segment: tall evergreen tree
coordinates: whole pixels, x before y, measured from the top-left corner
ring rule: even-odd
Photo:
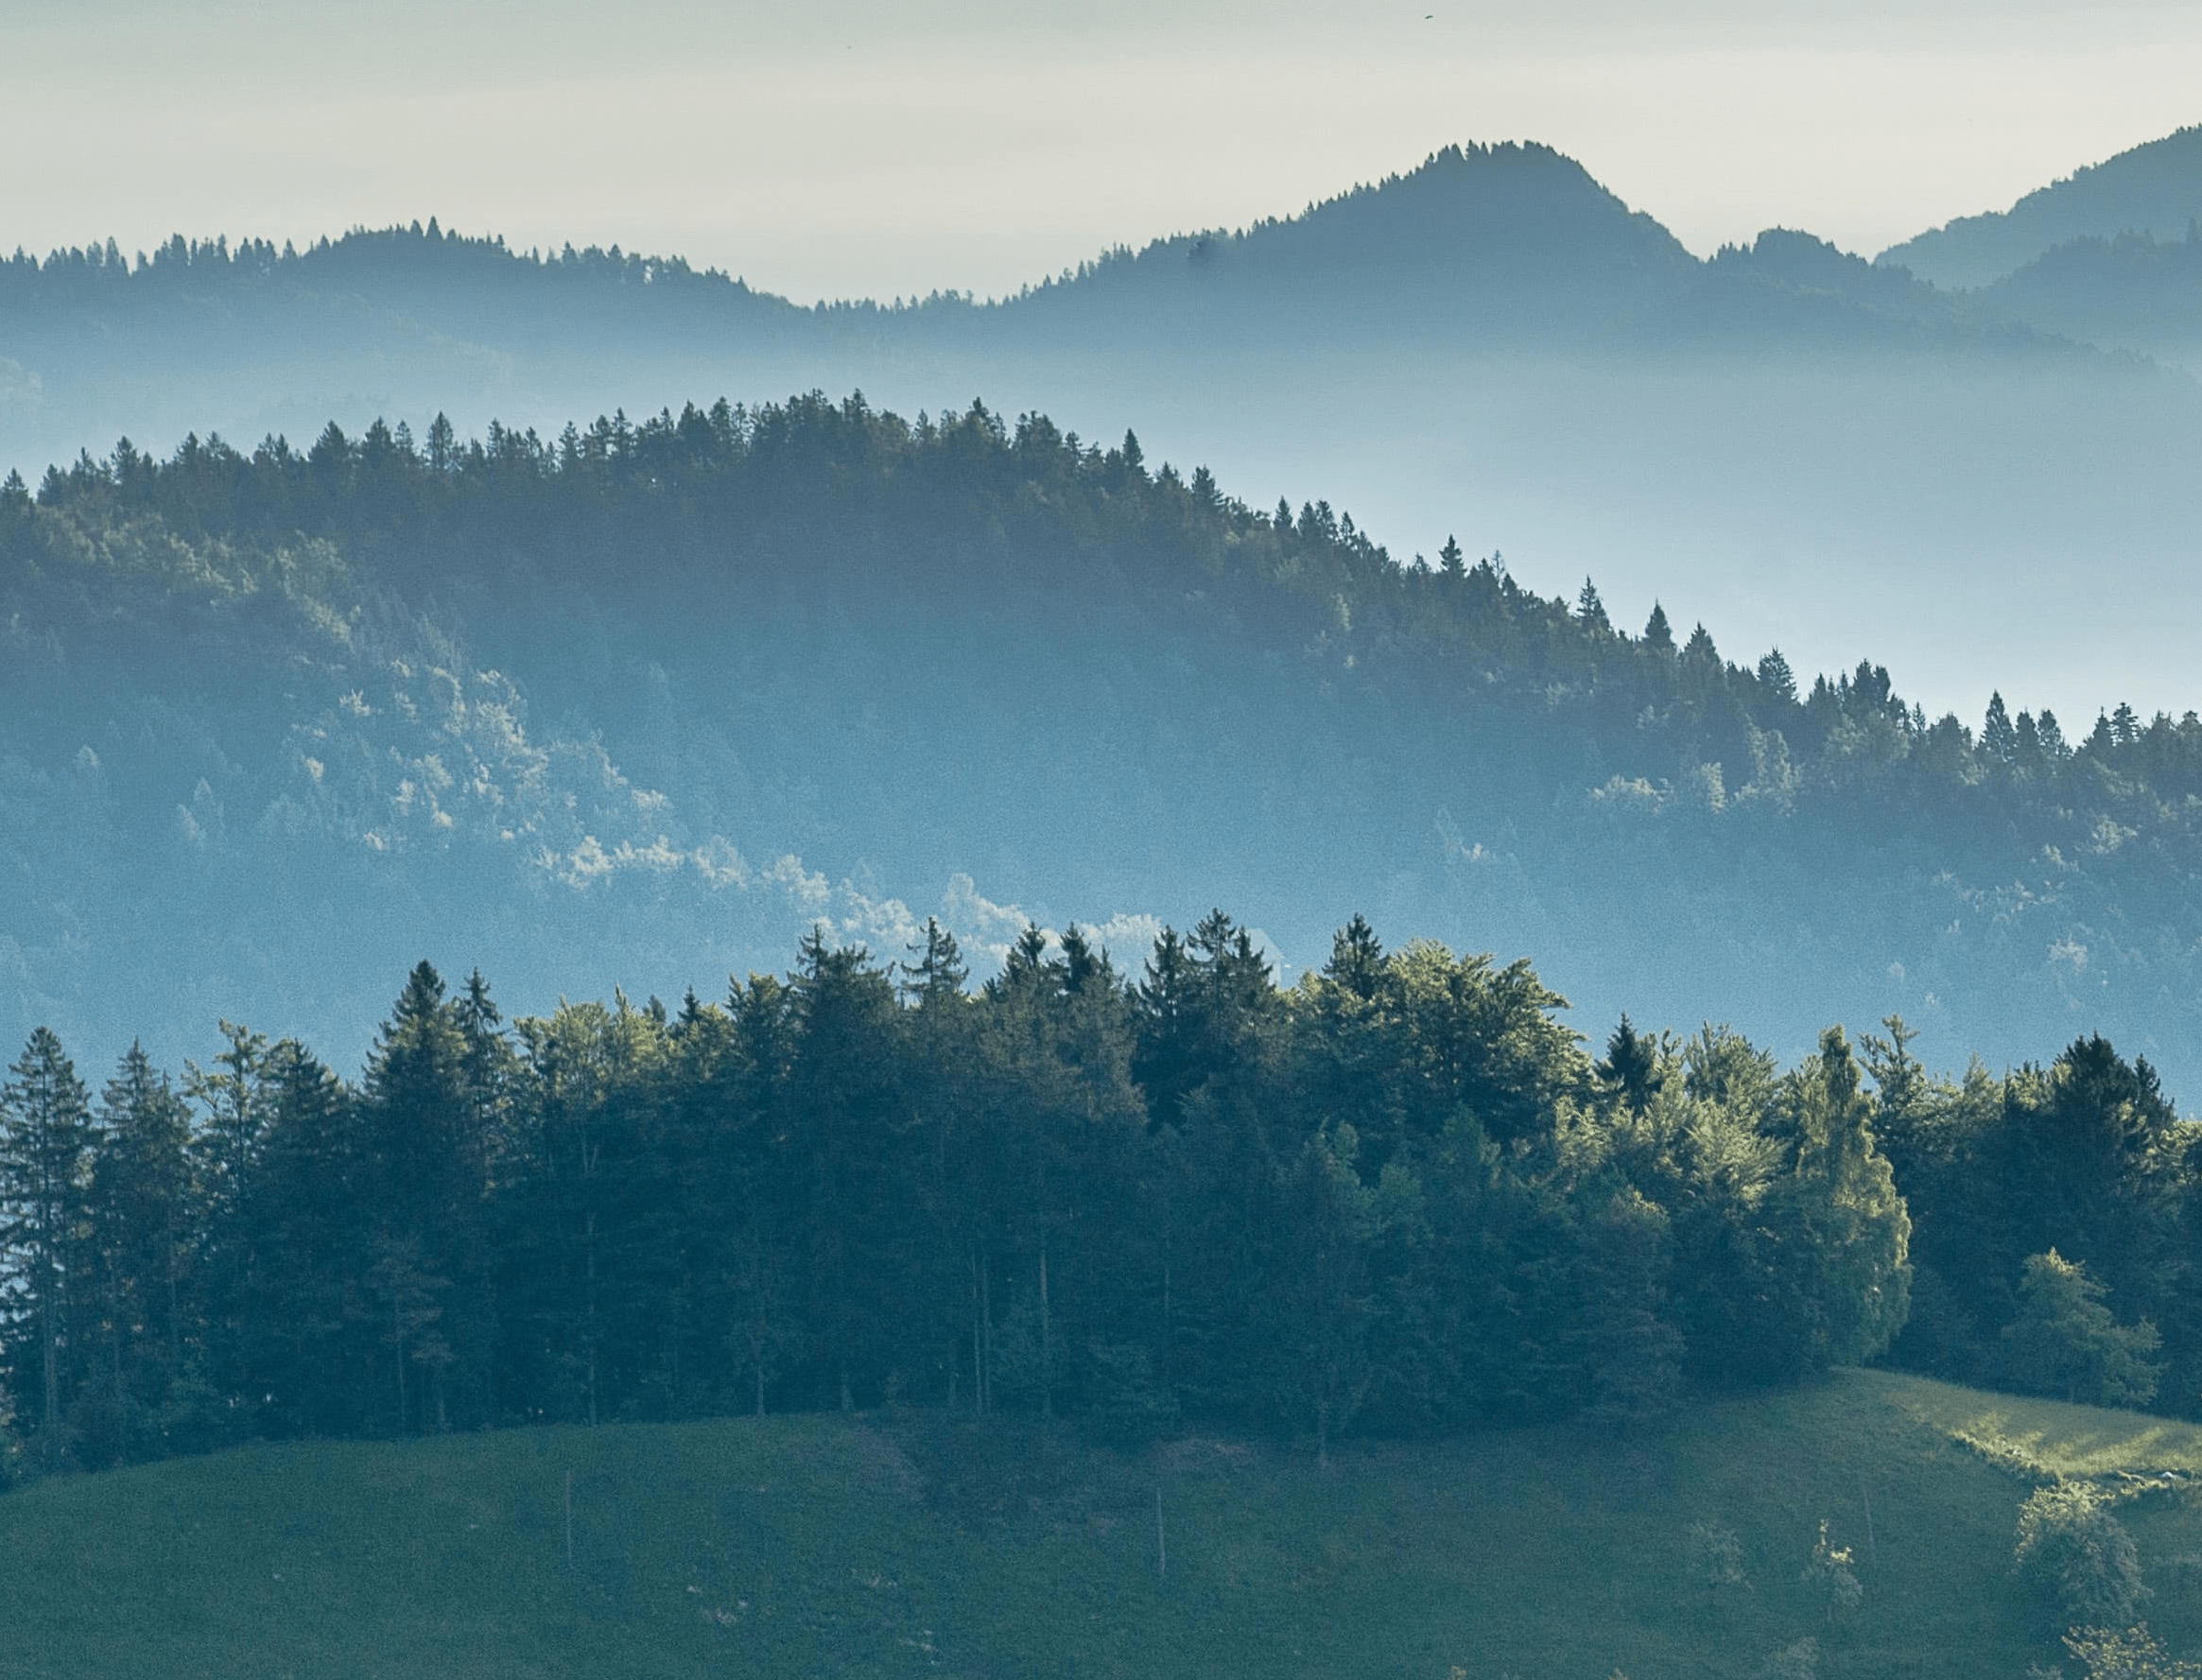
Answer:
[[[890,977],[858,946],[830,946],[815,928],[802,943],[792,984],[795,1031],[787,1113],[804,1199],[815,1361],[841,1411],[853,1409],[859,1380],[884,1377],[878,1360],[890,1339],[895,1254],[907,1207],[894,1194],[899,1107],[884,1055],[893,1041],[894,1001]]]
[[[395,1389],[409,1409],[397,1417],[399,1429],[449,1428],[453,1417],[453,1378],[461,1386],[467,1418],[482,1413],[490,1346],[488,1247],[485,1229],[486,1160],[472,1065],[477,1055],[435,968],[425,961],[414,968],[370,1056],[364,1075],[362,1187],[377,1219],[371,1289],[381,1295],[398,1362]],[[407,1363],[420,1366],[425,1382],[407,1384]]]
[[[91,1244],[101,1375],[95,1412],[79,1432],[102,1438],[102,1458],[139,1459],[160,1449],[152,1426],[186,1371],[186,1345],[195,1322],[192,1273],[197,1218],[191,1169],[189,1107],[139,1045],[133,1044],[101,1095],[90,1163]]]
[[[346,1435],[379,1432],[395,1420],[378,1402],[386,1391],[388,1368],[375,1350],[381,1328],[368,1292],[379,1212],[359,1098],[297,1041],[286,1039],[271,1048],[265,1060],[267,1122],[250,1207],[256,1260],[251,1288],[245,1359],[262,1401],[261,1427],[272,1433]]]
[[[0,1091],[0,1250],[10,1257],[7,1285],[9,1307],[9,1367],[18,1397],[34,1396],[37,1451],[45,1464],[56,1464],[67,1454],[66,1410],[80,1352],[72,1342],[89,1280],[78,1274],[85,1254],[90,1120],[87,1094],[57,1035],[43,1026],[33,1031]]]

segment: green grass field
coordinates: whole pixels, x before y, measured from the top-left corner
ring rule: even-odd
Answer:
[[[0,1499],[0,1677],[607,1676],[803,1675],[1335,1677],[1606,1677],[1758,1676],[1772,1652],[1814,1636],[1822,1679],[1950,1674],[2014,1680],[2062,1653],[2008,1569],[2024,1462],[2066,1475],[2202,1467],[2202,1431],[2155,1419],[1985,1394],[1878,1373],[1849,1373],[1808,1392],[1700,1407],[1681,1427],[1633,1437],[1553,1428],[1342,1451],[1326,1468],[1281,1446],[1197,1439],[1126,1457],[1030,1426],[970,1427],[926,1414],[530,1430],[408,1444],[269,1446],[100,1476],[50,1479]],[[2121,1504],[2155,1586],[2150,1623],[2176,1651],[2202,1653],[2202,1497],[2148,1493]],[[1821,1518],[1855,1554],[1864,1603],[1831,1619],[1800,1578]],[[1749,1585],[1703,1585],[1687,1532],[1699,1522],[1737,1533]],[[1169,1568],[1157,1570],[1157,1492]]]

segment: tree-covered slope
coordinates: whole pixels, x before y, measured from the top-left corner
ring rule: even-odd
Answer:
[[[1984,289],[1979,304],[1994,314],[2079,340],[2129,351],[2193,371],[2202,368],[2202,239],[2191,226],[2185,237],[2155,238],[2141,233],[2077,239],[2051,250]]]
[[[27,1680],[102,1680],[124,1673],[533,1676],[833,1675],[1413,1676],[1754,1676],[1812,1639],[1819,1676],[2001,1676],[2060,1660],[2055,1615],[2011,1568],[2017,1516],[2032,1479],[1996,1468],[1960,1438],[2086,1446],[2065,1469],[2116,1483],[2117,1472],[2202,1468],[2191,1433],[2148,1421],[1859,1373],[1799,1394],[1708,1406],[1673,1430],[1627,1437],[1568,1428],[1503,1431],[1446,1446],[1356,1449],[1320,1469],[1306,1453],[1205,1437],[1125,1456],[1029,1427],[977,1430],[922,1414],[529,1430],[405,1445],[279,1446],[31,1486],[0,1499],[10,1614],[0,1621],[0,1663]],[[2202,1535],[2192,1502],[2158,1493],[2117,1506],[2155,1591],[2148,1622],[2175,1652],[2202,1643],[2192,1584]],[[1822,1519],[1864,1592],[1856,1606],[1831,1612],[1807,1575]]]
[[[60,475],[0,509],[7,636],[8,983],[17,1035],[43,1019],[100,1058],[141,1031],[172,1061],[219,1014],[303,1034],[348,1063],[402,970],[425,951],[457,973],[479,963],[523,1009],[622,979],[638,991],[718,990],[727,972],[777,965],[814,915],[892,954],[936,910],[978,949],[1000,952],[1025,918],[1088,921],[1129,948],[1220,902],[1264,932],[1291,972],[1318,963],[1351,912],[1473,950],[1532,953],[1596,1035],[1622,1010],[1684,1026],[1725,1017],[1792,1057],[1828,1022],[1907,1013],[1937,1064],[2037,1055],[2096,1028],[2193,1089],[2195,723],[2166,718],[1929,719],[1873,665],[1795,692],[1780,663],[1725,659],[1707,635],[1617,630],[1596,601],[1542,598],[1492,563],[1400,564],[1324,505],[1257,513],[1194,477],[981,413],[915,426],[856,406],[815,402],[578,432],[560,444],[500,431],[483,447],[331,433],[310,454],[193,447],[165,464],[130,454]]]
[[[2057,247],[2080,239],[2109,240],[2125,234],[2168,241],[2182,239],[2202,212],[2202,127],[2192,127],[2135,147],[2025,195],[2007,210],[1959,218],[1883,251],[1876,262],[1902,267],[1940,286],[1958,288],[1985,287]]]

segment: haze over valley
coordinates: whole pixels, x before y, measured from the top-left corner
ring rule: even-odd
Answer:
[[[118,234],[0,260],[0,1669],[37,1674],[1023,1675],[1795,1680],[2192,1680],[2202,1647],[2202,128],[2184,128],[2177,8],[1660,5],[1065,9],[956,0],[765,8],[209,5],[191,18],[121,0],[12,28],[33,79],[0,69],[0,224],[108,219]],[[894,264],[1011,276],[996,295],[870,285]],[[266,217],[135,249],[147,209]],[[1769,202],[1826,222],[1708,238]],[[1135,244],[1088,237],[1131,208],[1153,217]]]

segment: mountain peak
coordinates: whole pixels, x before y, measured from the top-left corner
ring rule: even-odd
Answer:
[[[1358,185],[1287,217],[1267,218],[1237,230],[1176,234],[1134,251],[1121,250],[1016,301],[1051,314],[1074,297],[1101,293],[1162,316],[1188,310],[1205,332],[1243,333],[1282,313],[1319,309],[1327,320],[1430,319],[1455,330],[1476,320],[1501,331],[1536,318],[1593,322],[1638,305],[1647,288],[1662,289],[1696,269],[1696,260],[1663,225],[1623,202],[1572,158],[1538,142],[1448,145],[1409,171]]]

